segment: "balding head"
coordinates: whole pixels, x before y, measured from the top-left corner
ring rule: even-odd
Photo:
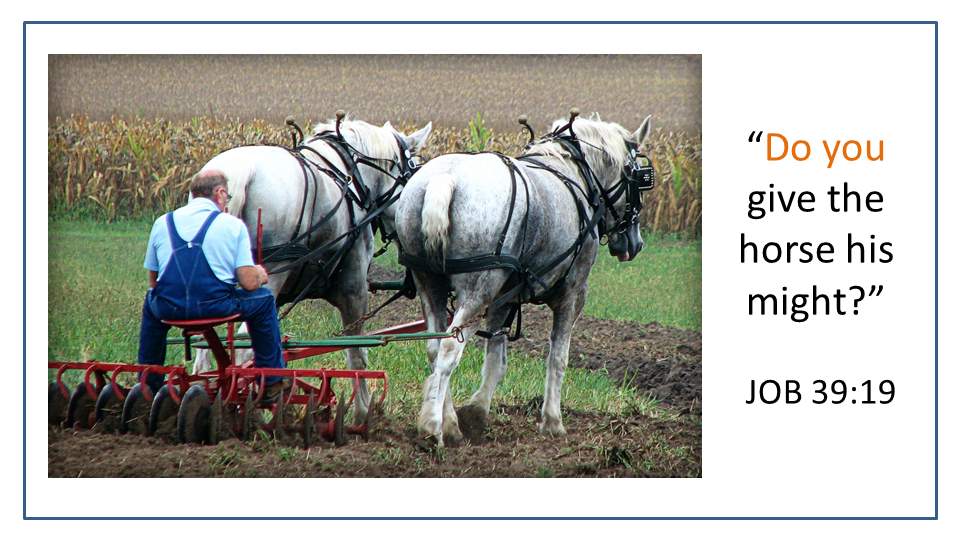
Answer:
[[[210,169],[199,172],[193,177],[190,190],[193,197],[201,197],[212,198],[216,188],[222,186],[226,187],[227,180],[223,173],[217,170]]]

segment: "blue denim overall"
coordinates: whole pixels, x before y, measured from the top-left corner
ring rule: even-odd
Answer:
[[[166,339],[170,326],[163,323],[162,319],[171,320],[203,319],[222,317],[241,312],[250,334],[255,357],[255,367],[284,368],[278,319],[274,297],[268,289],[262,288],[249,292],[222,281],[215,275],[202,251],[202,244],[209,228],[220,212],[212,211],[192,241],[184,241],[177,232],[172,213],[167,213],[166,220],[173,253],[155,287],[147,293],[143,307],[138,356],[138,363],[163,366],[166,354]],[[163,384],[164,376],[160,374],[149,374],[147,383],[155,392]],[[278,381],[282,377],[266,377],[266,385]]]

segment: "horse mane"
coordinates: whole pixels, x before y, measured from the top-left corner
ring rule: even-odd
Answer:
[[[341,125],[341,133],[346,139],[354,141],[353,146],[360,152],[368,156],[377,158],[396,159],[399,151],[396,140],[389,131],[361,120],[351,120],[347,115]],[[336,120],[328,120],[324,123],[318,124],[313,130],[313,135],[318,135],[327,132],[336,132]]]
[[[632,135],[626,129],[615,123],[602,122],[595,113],[590,119],[577,118],[573,125],[573,131],[581,142],[581,148],[587,161],[592,169],[597,172],[609,168],[616,170],[623,168],[627,157],[625,142]],[[526,153],[537,153],[562,159],[567,155],[567,149],[559,143],[548,138],[536,143]],[[569,119],[558,119],[551,125],[551,133],[566,125]]]

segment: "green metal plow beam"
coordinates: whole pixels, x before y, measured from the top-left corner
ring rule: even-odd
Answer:
[[[382,346],[394,341],[409,341],[431,339],[439,339],[453,337],[450,333],[441,332],[437,333],[422,332],[420,333],[383,335],[377,336],[341,336],[320,340],[288,340],[282,343],[284,348],[327,347],[371,347]],[[250,348],[249,334],[236,334],[234,344],[234,348]],[[191,347],[208,348],[207,342],[200,336],[191,336]],[[184,338],[168,338],[168,344],[184,344]],[[226,344],[226,336],[219,336],[220,341]]]

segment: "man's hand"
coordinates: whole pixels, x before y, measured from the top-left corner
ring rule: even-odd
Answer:
[[[237,276],[240,287],[247,291],[252,291],[257,290],[260,286],[268,283],[269,279],[269,275],[265,268],[260,264],[255,266],[244,266],[237,269]]]

